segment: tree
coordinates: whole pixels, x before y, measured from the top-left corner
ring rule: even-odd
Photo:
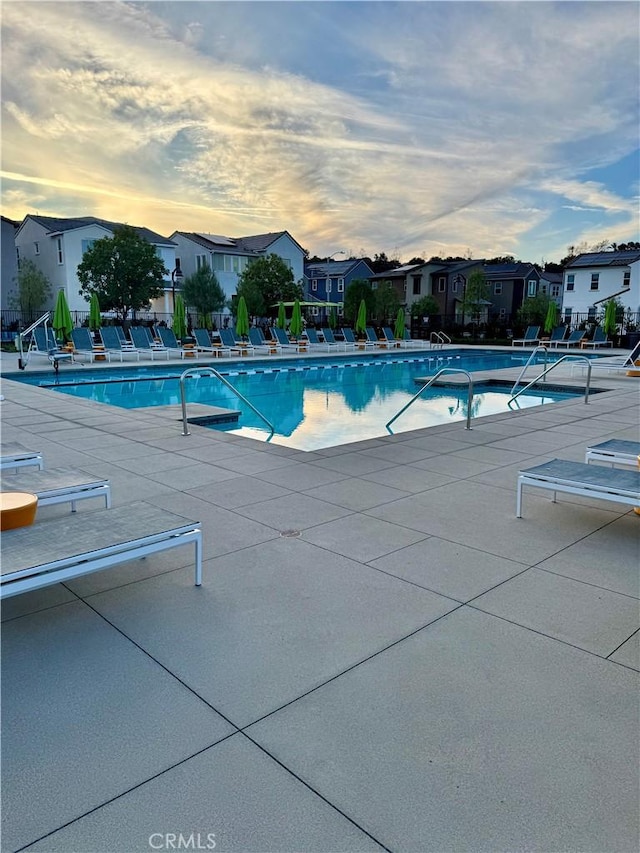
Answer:
[[[164,275],[168,273],[153,244],[138,235],[133,227],[127,225],[115,228],[113,237],[105,237],[98,240],[86,251],[76,272],[81,285],[80,292],[88,301],[92,293],[97,293],[102,311],[114,311],[125,324],[130,311],[149,309],[151,300],[160,297],[164,291]]]
[[[204,328],[211,329],[211,314],[222,310],[226,301],[225,293],[218,281],[214,272],[206,264],[184,280],[182,288],[183,297],[187,305],[196,309],[198,316],[198,323]]]
[[[237,297],[244,296],[250,316],[276,316],[279,301],[292,301],[302,298],[303,294],[302,284],[294,282],[293,272],[282,258],[273,253],[265,257],[253,260],[239,276],[237,288]]]
[[[517,312],[517,321],[524,327],[532,325],[538,325],[543,326],[545,322],[549,304],[551,298],[546,294],[538,294],[535,296],[526,298]]]
[[[22,314],[32,319],[35,313],[43,308],[52,295],[51,283],[45,274],[30,260],[22,260],[20,266],[17,277],[15,278],[16,290],[9,295],[8,303],[11,308],[20,310]]]
[[[440,307],[436,299],[431,295],[425,295],[411,304],[410,312],[412,318],[430,317],[439,314],[440,310]]]
[[[355,322],[361,300],[364,299],[367,306],[367,315],[372,316],[374,305],[374,295],[371,284],[367,279],[353,279],[346,288],[344,296],[344,314],[347,321],[353,324]]]
[[[470,273],[464,291],[462,301],[462,308],[463,318],[469,315],[471,319],[472,323],[477,323],[480,319],[486,307],[483,303],[488,301],[490,293],[490,287],[486,280],[485,273],[478,269]]]
[[[374,314],[381,325],[388,325],[397,315],[398,309],[401,304],[395,287],[389,281],[382,281],[374,293]]]
[[[369,262],[369,266],[375,273],[384,272],[398,268],[401,264],[398,258],[394,258],[392,259],[387,257],[386,253],[382,252],[380,253],[376,253],[373,260]]]

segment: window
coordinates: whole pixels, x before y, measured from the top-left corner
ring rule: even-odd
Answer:
[[[326,293],[328,294],[332,292],[332,282],[330,278],[327,278],[326,289]]]
[[[599,273],[593,273],[591,276],[591,283],[590,288],[592,291],[600,289],[599,288]]]
[[[292,267],[292,263],[290,259],[282,257],[281,259],[287,266],[290,270]]]
[[[560,286],[559,284],[553,284],[551,287],[551,292],[550,294],[552,298],[557,299],[560,295],[561,291]]]
[[[630,275],[631,275],[630,271],[625,271],[623,277],[623,286],[625,287],[629,287],[630,285]]]
[[[337,315],[341,317],[343,316],[344,311],[344,307],[342,303],[339,303],[337,306]]]
[[[438,279],[438,292],[443,293],[445,292],[446,288],[446,278],[442,277]]]
[[[494,294],[497,295],[501,295],[503,291],[503,282],[499,281],[494,283]]]
[[[63,254],[62,238],[57,238],[57,254],[58,264],[61,265],[64,263]]]
[[[564,310],[564,323],[568,325],[571,323],[571,320],[573,312],[573,308],[571,307],[565,307]]]
[[[500,319],[504,319],[506,316],[506,309],[503,307],[499,309],[499,317]]]
[[[541,282],[540,287],[540,291],[542,294],[546,294],[547,292],[547,286],[546,282]]]
[[[19,247],[16,247],[16,258],[18,271],[20,268],[21,260],[20,255],[20,251]]]
[[[82,255],[84,255],[89,249],[93,247],[94,243],[96,242],[95,238],[93,239],[87,239],[81,241],[81,247]]]
[[[39,242],[34,242],[34,251],[35,255],[39,255],[40,253],[40,249]]]
[[[596,318],[596,307],[594,306],[589,306],[588,309],[588,319],[591,320],[595,320]]]
[[[372,290],[377,290],[378,288],[378,283],[376,282],[372,282],[371,284]]]
[[[319,312],[319,310],[316,306],[312,306],[310,310],[311,310],[311,315],[314,316],[318,316]]]
[[[196,265],[196,270],[199,270],[203,268],[208,266],[207,263],[207,259],[206,255],[195,255]]]
[[[566,290],[569,291],[573,291],[575,286],[575,275],[573,274],[568,274],[567,277],[566,286]]]
[[[315,292],[316,290],[317,292],[317,279],[313,279],[311,282],[311,290]]]
[[[527,283],[527,293],[529,297],[534,297],[536,294],[537,283],[536,280],[529,280]]]
[[[418,275],[413,277],[413,295],[421,295],[421,282],[422,276]]]
[[[457,293],[458,289],[459,278],[457,275],[452,281],[452,286],[451,288],[452,292]]]
[[[337,282],[337,291],[340,292],[344,292],[344,278],[339,278]]]

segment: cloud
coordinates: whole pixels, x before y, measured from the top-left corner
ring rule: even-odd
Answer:
[[[3,7],[3,162],[22,204],[34,186],[33,202],[45,196],[53,207],[58,189],[73,209],[59,210],[60,216],[95,212],[128,222],[134,210],[139,222],[167,234],[177,228],[235,235],[286,228],[313,251],[347,242],[376,251],[391,244],[412,255],[431,246],[470,247],[478,254],[514,253],[556,207],[588,207],[628,215],[632,202],[580,178],[594,163],[606,164],[628,153],[637,141],[633,70],[637,56],[633,4],[617,3],[283,3],[100,3],[5,3]]]

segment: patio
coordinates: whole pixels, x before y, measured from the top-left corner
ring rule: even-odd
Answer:
[[[4,601],[2,609],[2,850],[101,853],[213,848],[227,853],[317,851],[634,851],[638,847],[639,514],[608,503],[530,491],[524,519],[515,519],[516,472],[556,457],[582,462],[586,444],[613,438],[639,440],[638,380],[619,373],[592,377],[592,387],[606,390],[591,397],[474,420],[468,432],[463,422],[307,453],[192,426],[190,436],[182,436],[179,409],[125,411],[3,379],[2,438],[43,452],[47,467],[73,467],[110,480],[114,507],[141,500],[203,522],[204,585],[194,588],[192,554],[183,548]],[[63,504],[40,509],[41,522],[69,512]],[[109,512],[83,500],[77,513],[100,511],[108,524]],[[2,353],[2,372],[16,371],[16,357]],[[561,381],[580,385],[567,366]]]

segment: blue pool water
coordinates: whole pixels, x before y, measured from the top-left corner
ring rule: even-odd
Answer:
[[[240,411],[239,423],[227,423],[215,427],[307,451],[389,434],[385,425],[419,389],[415,378],[431,376],[443,367],[458,368],[471,372],[523,366],[530,354],[480,350],[447,350],[436,352],[349,355],[324,358],[275,359],[222,362],[200,360],[181,365],[114,366],[104,369],[61,369],[57,381],[51,371],[10,377],[71,395],[128,409],[181,404],[179,376],[188,368],[195,370],[209,363],[224,376],[276,427],[272,437],[263,421],[217,379],[207,376],[185,380],[187,406],[196,403]],[[400,432],[467,418],[467,385],[429,388],[392,426],[391,431]],[[508,411],[509,386],[475,385],[472,412],[473,417]],[[516,403],[521,408],[572,398],[574,394],[556,390],[523,394]]]

